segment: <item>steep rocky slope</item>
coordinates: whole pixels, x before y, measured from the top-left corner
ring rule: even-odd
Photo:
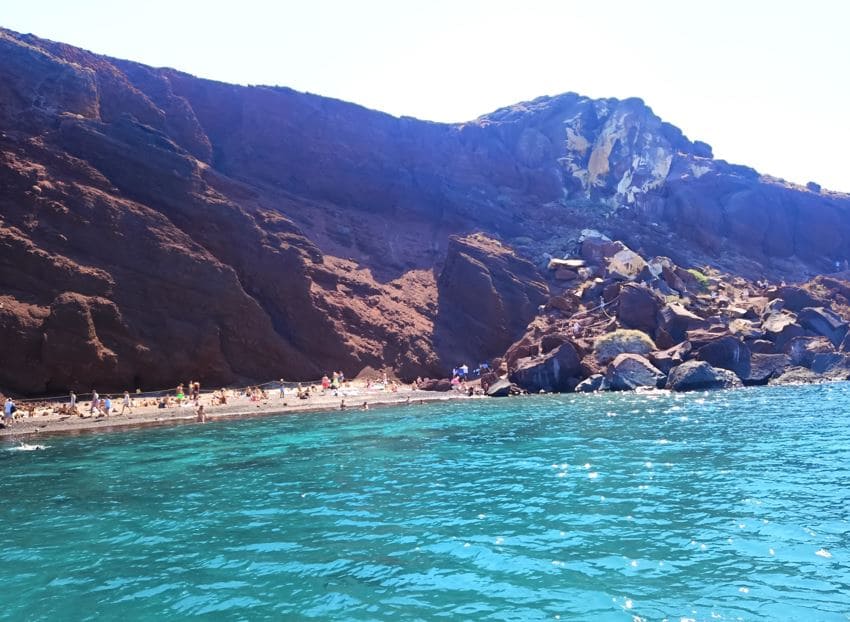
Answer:
[[[639,100],[593,100],[572,94],[516,105],[465,124],[447,125],[394,117],[350,104],[279,88],[234,86],[92,54],[70,46],[0,29],[0,346],[3,354],[0,387],[32,393],[77,389],[167,386],[193,377],[210,384],[271,377],[312,378],[329,369],[392,368],[405,377],[441,374],[462,359],[471,362],[499,356],[523,331],[549,293],[541,268],[549,257],[570,251],[582,227],[595,227],[648,254],[668,255],[681,265],[712,264],[739,275],[799,279],[850,257],[848,197],[794,186],[712,159],[710,148],[660,120]]]

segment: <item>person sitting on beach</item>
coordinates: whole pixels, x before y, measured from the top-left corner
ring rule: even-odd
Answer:
[[[196,421],[202,423],[206,423],[206,414],[204,409],[204,405],[199,405],[196,411]]]
[[[324,374],[321,380],[321,386],[323,391],[327,390],[330,386],[330,380],[328,376]],[[300,383],[299,386],[300,388]]]
[[[167,406],[167,398],[166,396],[162,396],[159,401],[157,405],[158,410],[159,409],[165,409]]]

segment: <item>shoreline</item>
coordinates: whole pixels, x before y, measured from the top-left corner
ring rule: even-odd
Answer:
[[[321,412],[341,412],[339,405],[342,400],[346,401],[346,411],[362,412],[362,403],[367,402],[369,409],[394,406],[413,405],[463,399],[482,399],[481,396],[471,397],[455,391],[441,392],[402,389],[398,393],[372,392],[364,391],[354,396],[334,396],[314,395],[303,403],[292,403],[295,398],[282,400],[276,396],[260,402],[251,402],[247,397],[235,398],[232,404],[213,406],[208,403],[209,394],[205,394],[201,400],[206,412],[206,423],[257,417],[283,416],[294,413]],[[0,429],[0,443],[4,442],[58,435],[70,435],[97,432],[112,432],[149,427],[195,424],[205,425],[197,421],[194,406],[164,408],[150,407],[135,407],[133,414],[95,417],[81,417],[77,415],[41,415],[18,419],[9,427]]]

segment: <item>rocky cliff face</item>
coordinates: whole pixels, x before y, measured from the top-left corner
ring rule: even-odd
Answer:
[[[494,357],[519,336],[549,292],[538,268],[547,257],[569,251],[582,227],[595,227],[647,253],[672,256],[680,264],[709,263],[744,274],[792,278],[827,268],[850,255],[849,200],[844,196],[793,187],[711,158],[711,150],[660,120],[639,100],[593,100],[572,94],[516,105],[465,124],[447,125],[393,117],[350,104],[278,88],[232,86],[96,55],[69,46],[0,30],[0,344],[3,354],[0,387],[32,393],[87,389],[93,384],[114,389],[165,386],[197,377],[209,384],[276,377],[311,378],[336,367],[353,376],[364,367],[391,367],[405,377],[440,374],[459,361]]]

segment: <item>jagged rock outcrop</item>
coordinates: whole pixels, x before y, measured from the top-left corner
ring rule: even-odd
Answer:
[[[741,386],[740,379],[731,371],[712,367],[708,362],[692,360],[673,368],[667,378],[666,388],[677,392],[713,389],[732,388]]]
[[[605,387],[612,391],[633,390],[640,387],[658,388],[667,377],[656,368],[644,357],[634,354],[619,354],[608,366],[604,380]]]
[[[444,375],[459,359],[474,363],[498,354],[517,338],[549,294],[537,270],[552,253],[569,251],[584,229],[598,229],[617,241],[591,236],[582,252],[599,264],[562,273],[560,283],[599,282],[572,297],[560,295],[547,305],[559,312],[578,301],[610,302],[625,290],[625,317],[634,292],[621,281],[644,280],[655,296],[697,296],[706,284],[684,268],[709,264],[751,278],[799,278],[807,271],[831,269],[850,255],[850,201],[846,196],[788,184],[712,158],[711,149],[661,120],[640,100],[592,99],[571,93],[517,104],[464,124],[441,124],[394,117],[351,104],[276,87],[238,87],[103,56],[29,35],[0,30],[0,336],[5,364],[0,371],[0,387],[32,393],[78,390],[169,386],[192,377],[210,384],[281,377],[309,380],[330,369],[392,368],[405,378]],[[631,317],[667,348],[649,313],[638,307]],[[790,312],[827,305],[815,295],[805,305],[789,302]],[[797,333],[772,339],[779,351]],[[697,300],[690,312],[709,318]],[[647,252],[672,258],[645,261]]]

